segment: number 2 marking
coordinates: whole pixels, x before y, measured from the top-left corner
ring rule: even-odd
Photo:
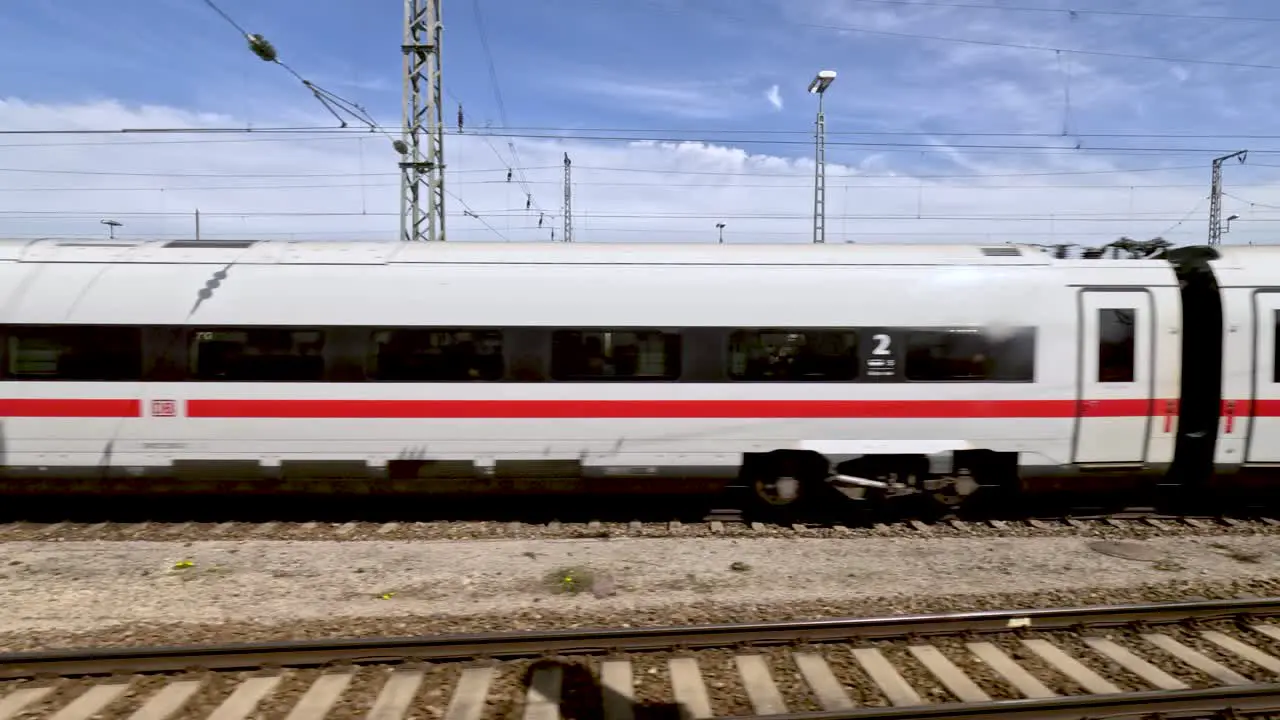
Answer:
[[[872,351],[872,355],[886,355],[890,354],[891,337],[887,334],[875,334],[872,338],[877,344]]]

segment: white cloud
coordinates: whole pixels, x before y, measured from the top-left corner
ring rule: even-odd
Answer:
[[[779,85],[776,84],[771,86],[765,94],[766,98],[772,107],[776,110],[781,110],[783,107],[783,102],[780,93]]]
[[[256,237],[268,239],[392,239],[398,235],[398,160],[385,136],[312,140],[301,136],[5,136],[0,142],[0,237],[105,237],[100,219],[112,217],[124,223],[118,234],[127,237],[190,237],[198,207],[205,237]],[[494,149],[507,156],[506,140],[448,135],[446,187],[493,227],[463,215],[464,207],[452,196],[446,197],[448,238],[458,241],[498,239],[494,231],[513,241],[544,241],[559,233],[564,151],[573,159],[574,226],[577,241],[715,242],[715,223],[726,222],[726,242],[808,242],[811,225],[813,163],[803,139],[785,147],[792,157],[700,143],[604,142],[516,139],[530,190],[545,215],[526,209],[519,173],[509,182]],[[1123,234],[1144,238],[1163,232],[1185,215],[1188,219],[1166,237],[1183,243],[1205,238],[1205,169],[1158,172],[1120,172],[1106,157],[1072,152],[1034,155],[967,152],[937,144],[932,174],[984,175],[966,178],[918,178],[921,152],[855,151],[835,144],[828,149],[827,242],[861,241],[946,242],[1103,242]],[[110,102],[49,106],[0,101],[0,128],[122,128],[243,124],[237,120],[161,107],[133,108]],[[1231,168],[1230,192],[1255,202],[1280,205],[1280,182],[1260,185],[1276,171],[1248,164]],[[1223,211],[1241,215],[1227,241],[1266,240],[1276,211],[1227,198]],[[1159,158],[1124,156],[1130,167],[1158,167]]]
[[[728,82],[650,82],[632,81],[615,78],[585,78],[575,77],[564,81],[578,96],[578,100],[600,107],[617,106],[652,116],[674,116],[705,120],[729,117],[737,113],[744,103],[745,97]]]

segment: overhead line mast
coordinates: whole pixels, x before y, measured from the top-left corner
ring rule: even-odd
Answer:
[[[1212,162],[1210,206],[1208,245],[1213,246],[1221,244],[1222,227],[1221,218],[1222,178],[1222,166],[1225,161],[1235,158],[1241,163],[1245,163],[1248,150],[1242,150],[1230,154],[1215,158]]]
[[[402,47],[404,59],[403,138],[397,149],[401,151],[401,241],[442,241],[446,239],[445,230],[441,47],[441,0],[405,0],[405,32]]]

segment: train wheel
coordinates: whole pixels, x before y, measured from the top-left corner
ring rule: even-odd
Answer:
[[[748,485],[755,509],[770,517],[797,517],[813,504],[815,497],[822,489],[823,461],[819,458],[802,454],[779,453],[761,460],[747,471]]]

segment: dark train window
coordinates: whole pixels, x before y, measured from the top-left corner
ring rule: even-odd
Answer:
[[[190,349],[190,366],[191,378],[199,380],[253,382],[258,381],[293,382],[322,381],[325,377],[325,367],[323,355],[324,335],[321,330],[255,329],[205,329],[193,331]]]
[[[141,331],[136,328],[101,326],[55,327],[16,327],[7,330],[7,356],[6,377],[13,379],[36,380],[121,381],[139,380],[142,375]]]
[[[1135,351],[1136,343],[1135,310],[1129,309],[1100,309],[1098,323],[1098,382],[1122,383],[1135,381]]]
[[[1273,382],[1280,383],[1280,310],[1273,311]]]
[[[554,380],[621,379],[642,380],[674,380],[679,377],[681,365],[681,339],[678,334],[643,330],[628,331],[608,330],[577,331],[571,330],[559,330],[552,333],[551,374]]]
[[[494,381],[502,379],[504,372],[502,333],[496,330],[436,329],[399,329],[378,331],[372,334],[373,346],[368,368],[368,378],[379,381],[430,382]]]
[[[942,382],[957,381],[980,382],[1034,382],[1035,328],[957,328],[941,330],[918,330],[905,333],[906,341],[905,378],[910,381]]]
[[[777,330],[738,330],[730,334],[729,373],[731,379],[745,381],[846,381],[855,379],[858,373],[857,334],[849,331]]]

